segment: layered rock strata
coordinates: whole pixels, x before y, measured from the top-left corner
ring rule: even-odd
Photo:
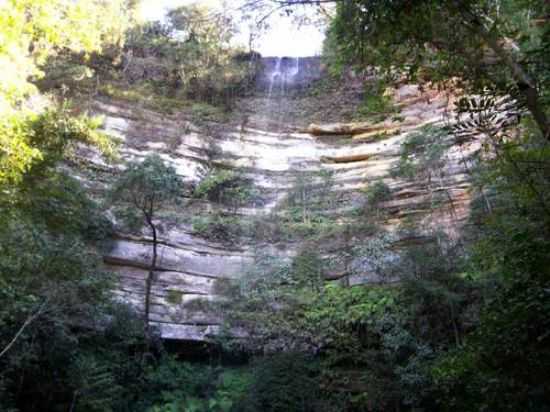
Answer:
[[[295,240],[251,239],[228,243],[213,241],[193,229],[192,217],[207,216],[219,210],[246,222],[254,229],[264,220],[284,209],[287,198],[300,177],[321,172],[330,173],[333,182],[329,189],[334,201],[325,213],[334,215],[336,223],[345,221],[346,211],[364,207],[364,189],[372,182],[382,180],[391,188],[391,198],[383,202],[385,225],[390,231],[406,218],[413,218],[426,227],[432,225],[452,236],[467,218],[470,187],[464,161],[476,147],[451,146],[445,155],[444,173],[434,190],[427,190],[424,183],[393,178],[391,172],[400,158],[402,144],[410,134],[427,125],[444,125],[453,102],[445,93],[405,84],[393,90],[393,101],[400,109],[399,115],[382,123],[358,122],[340,122],[325,114],[335,102],[318,99],[319,111],[302,112],[300,104],[312,105],[312,97],[273,92],[292,89],[293,85],[311,85],[323,75],[319,59],[305,59],[300,69],[290,60],[278,62],[298,71],[284,84],[276,59],[267,59],[259,93],[239,102],[233,114],[224,123],[201,123],[183,114],[169,115],[143,110],[113,100],[99,100],[94,103],[94,112],[105,116],[105,131],[122,139],[120,153],[123,160],[138,160],[151,153],[157,153],[174,167],[188,185],[197,184],[208,168],[215,167],[236,170],[249,181],[257,194],[257,201],[235,207],[189,198],[171,212],[176,219],[160,217],[158,222],[162,229],[158,265],[152,289],[151,322],[158,326],[163,338],[202,341],[217,335],[223,326],[223,313],[218,313],[207,303],[232,298],[224,292],[228,283],[242,276],[254,262],[259,249],[289,260],[301,245]],[[139,308],[143,307],[145,283],[152,251],[150,238],[145,231],[140,234],[119,233],[113,240],[113,247],[105,255],[105,263],[119,276],[117,295]],[[89,153],[86,159],[88,171],[97,170],[96,178],[88,180],[89,190],[99,193],[107,187],[123,164],[109,165]],[[319,247],[328,259],[345,245],[336,238]],[[380,280],[365,267],[363,272],[347,278],[350,283]],[[446,192],[437,208],[427,208],[434,191]],[[344,276],[346,272],[336,264],[325,276],[335,280]],[[322,186],[319,178],[310,184]],[[239,336],[246,332],[235,330],[234,335]]]

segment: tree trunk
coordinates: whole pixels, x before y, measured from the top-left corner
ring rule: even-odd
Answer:
[[[150,305],[152,284],[153,282],[157,259],[157,246],[158,244],[156,227],[152,221],[152,219],[147,219],[148,223],[151,229],[153,238],[153,254],[150,269],[146,281],[145,300],[144,317],[145,329],[148,335],[149,329]]]
[[[456,317],[453,303],[450,303],[449,307],[450,309],[450,313],[451,321],[455,338],[455,344],[458,349],[461,345],[461,341],[460,334],[456,320]]]
[[[504,49],[493,36],[488,33],[483,33],[487,35],[486,40],[491,48],[511,70],[515,81],[519,91],[524,98],[526,107],[531,113],[545,139],[550,140],[550,129],[548,124],[548,120],[540,101],[540,97],[535,82],[514,59],[509,52]]]
[[[37,311],[28,317],[12,339],[4,348],[0,353],[0,358],[6,354],[16,342],[28,326],[43,313],[45,307],[48,301],[49,300],[45,300],[40,306]]]

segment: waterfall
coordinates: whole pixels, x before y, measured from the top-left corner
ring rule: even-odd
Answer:
[[[298,57],[297,56],[294,60],[294,65],[291,71],[290,72],[290,79],[293,83],[296,77],[300,72],[300,58]]]
[[[296,81],[296,79],[300,72],[300,57],[293,58],[289,65],[289,58],[283,57],[277,57],[274,68],[268,73],[269,82],[268,93],[268,101],[272,98],[274,91],[279,91],[281,96],[285,96],[289,86],[292,86]]]
[[[277,80],[281,78],[281,69],[282,57],[277,57],[275,66],[274,70],[270,73],[270,80],[268,96],[268,100],[270,100],[272,95],[274,85],[276,81]]]

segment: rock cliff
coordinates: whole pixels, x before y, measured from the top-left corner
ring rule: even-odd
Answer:
[[[427,230],[432,227],[452,235],[466,220],[470,196],[465,160],[476,145],[460,146],[450,143],[446,149],[437,182],[427,187],[426,181],[396,178],[393,172],[402,154],[401,144],[413,133],[428,125],[444,125],[454,100],[443,92],[409,83],[387,91],[397,111],[383,120],[353,119],[363,99],[360,79],[348,79],[347,86],[325,87],[326,77],[319,58],[297,59],[266,58],[257,82],[257,92],[238,101],[233,111],[219,119],[198,119],[186,113],[167,114],[144,109],[113,99],[96,99],[92,111],[105,117],[105,131],[121,139],[120,153],[123,160],[139,159],[150,153],[158,153],[177,170],[189,187],[180,205],[166,212],[158,221],[162,229],[158,268],[152,290],[151,318],[166,339],[206,341],[220,332],[224,313],[219,313],[207,303],[232,298],[226,292],[228,282],[243,275],[261,252],[290,260],[304,243],[296,233],[280,233],[280,217],[288,208],[288,197],[299,187],[306,186],[313,202],[324,196],[322,216],[334,228],[357,221],[357,230],[350,234],[335,229],[330,237],[310,236],[308,242],[318,243],[318,249],[331,264],[324,275],[333,282],[343,279],[351,283],[377,282],[381,279],[369,270],[368,262],[352,273],[338,260],[339,252],[351,242],[358,243],[370,234],[360,230],[361,212],[366,207],[365,188],[380,180],[390,188],[390,195],[380,203],[382,224],[392,232],[406,219],[413,219]],[[146,231],[132,233],[117,225],[119,229],[104,260],[118,276],[117,295],[139,308],[143,305],[145,284],[151,252],[151,240]],[[243,202],[230,204],[192,197],[192,190],[209,170],[235,170],[252,194]],[[85,153],[78,172],[88,182],[89,190],[100,196],[123,164],[106,164],[92,153]],[[233,226],[229,235],[216,237],[203,228],[216,219]],[[402,235],[394,244],[408,241]],[[233,330],[237,336],[246,331]]]

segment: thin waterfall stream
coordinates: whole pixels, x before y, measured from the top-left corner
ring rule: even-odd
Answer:
[[[288,96],[288,92],[296,82],[297,77],[300,73],[300,58],[281,57],[277,57],[273,66],[266,76],[269,78],[269,83],[267,95],[267,125],[271,122],[275,123],[276,131],[280,131],[280,125],[284,122],[285,118],[288,114],[286,110],[285,100]]]

